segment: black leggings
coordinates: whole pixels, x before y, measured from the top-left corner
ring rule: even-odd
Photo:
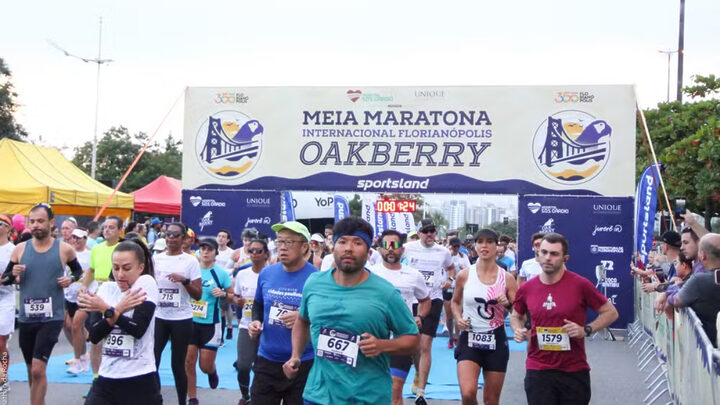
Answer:
[[[94,380],[85,402],[85,405],[116,405],[135,404],[160,405],[163,403],[160,391],[160,387],[158,381],[157,372],[134,377],[117,379],[112,379],[101,376]]]
[[[187,376],[185,370],[185,360],[192,333],[192,318],[183,320],[178,320],[174,321],[155,318],[155,341],[154,350],[156,365],[159,368],[162,353],[168,341],[171,340],[171,366],[174,378],[179,405],[185,405],[187,398]]]

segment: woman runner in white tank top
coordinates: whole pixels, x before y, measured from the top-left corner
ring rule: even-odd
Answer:
[[[498,404],[509,359],[509,351],[504,323],[506,312],[510,310],[517,290],[517,284],[513,276],[498,266],[495,261],[497,249],[498,234],[489,229],[483,229],[476,234],[475,243],[479,258],[475,265],[459,273],[456,279],[456,287],[451,303],[453,313],[456,319],[458,329],[462,331],[455,349],[455,357],[457,361],[457,371],[463,405],[477,404],[477,386],[479,374],[482,369],[485,386],[483,390],[483,401],[485,405]]]

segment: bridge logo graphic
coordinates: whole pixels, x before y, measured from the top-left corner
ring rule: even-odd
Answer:
[[[534,135],[532,147],[534,161],[541,172],[551,180],[557,183],[567,185],[575,185],[589,181],[599,175],[606,166],[610,151],[612,128],[607,122],[583,111],[575,110],[565,110],[549,116],[537,129]]]
[[[195,152],[201,166],[215,177],[228,180],[238,178],[250,172],[259,160],[262,150],[264,129],[261,123],[242,112],[231,110],[226,110],[212,114],[200,127],[196,135],[196,145]]]

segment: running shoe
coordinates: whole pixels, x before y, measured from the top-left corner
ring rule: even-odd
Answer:
[[[427,403],[423,395],[418,395],[420,396],[417,396],[414,403],[416,404],[414,405],[427,405]]]
[[[227,340],[231,340],[233,337],[233,329],[231,328],[227,328],[226,339]]]
[[[199,400],[196,398],[190,398],[187,403],[187,405],[199,405]]]
[[[453,338],[449,338],[448,345],[448,349],[453,349],[455,345],[454,340]]]
[[[217,371],[216,371],[211,374],[208,375],[208,382],[210,386],[211,389],[216,389],[219,383],[219,377],[217,373]]]
[[[85,358],[81,357],[80,359],[75,359],[65,372],[75,375],[81,374],[89,370],[90,360],[86,356]]]

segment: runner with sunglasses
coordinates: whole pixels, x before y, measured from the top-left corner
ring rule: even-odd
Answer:
[[[193,315],[190,299],[200,300],[202,296],[201,271],[198,261],[193,255],[183,252],[183,241],[188,231],[183,223],[173,223],[168,226],[166,234],[167,250],[154,256],[156,278],[159,291],[158,307],[156,312],[154,352],[156,365],[159,369],[162,353],[168,341],[171,341],[171,364],[179,405],[185,405],[187,393],[187,377],[185,369],[185,361],[187,354],[187,349],[192,335]]]
[[[252,339],[248,332],[248,326],[252,319],[253,305],[257,287],[259,274],[265,267],[270,254],[266,241],[255,239],[250,242],[248,250],[253,267],[239,271],[236,277],[234,285],[235,303],[238,311],[237,315],[239,330],[237,344],[237,359],[236,366],[238,374],[237,378],[242,397],[237,405],[246,405],[250,403],[249,387],[250,383],[250,372],[257,356],[259,339]]]
[[[451,303],[457,326],[461,331],[455,351],[457,370],[463,405],[477,404],[478,377],[482,369],[484,382],[483,393],[483,402],[487,405],[498,404],[503,385],[509,357],[509,350],[505,328],[505,314],[512,306],[517,288],[517,284],[511,273],[501,268],[495,261],[498,245],[498,234],[489,229],[482,229],[477,234],[475,240],[479,259],[473,267],[460,271],[456,280],[456,287]]]
[[[396,231],[387,229],[381,234],[379,252],[383,259],[382,263],[373,267],[371,271],[390,282],[400,293],[408,308],[413,315],[419,329],[422,324],[422,319],[426,317],[430,311],[431,303],[426,285],[424,276],[417,270],[401,263],[400,260],[404,251],[403,245],[405,236]],[[392,394],[392,405],[399,405],[403,404],[402,393],[404,384],[412,364],[412,355],[404,356],[390,355],[390,373],[393,381]],[[413,313],[413,302],[418,303],[415,309]]]
[[[436,334],[443,306],[442,290],[450,287],[455,277],[455,269],[449,249],[435,243],[436,227],[431,218],[421,220],[418,232],[420,236],[418,241],[405,244],[405,257],[409,266],[419,270],[425,278],[425,283],[429,290],[430,298],[432,302],[430,311],[423,321],[420,331],[420,348],[419,359],[416,365],[417,373],[417,383],[413,385],[413,391],[417,396],[415,401],[416,405],[423,405],[427,403],[424,397],[424,392],[431,366],[431,352],[432,342]]]

